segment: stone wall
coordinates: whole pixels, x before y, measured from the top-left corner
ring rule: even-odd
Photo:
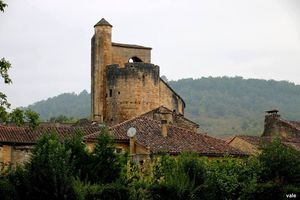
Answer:
[[[154,108],[159,105],[159,67],[155,65],[151,64],[141,63],[127,63],[124,68],[121,68],[117,65],[112,65],[108,67],[107,74],[107,109],[107,117],[106,121],[109,125],[113,125],[129,119],[141,114]]]
[[[291,136],[300,136],[300,130],[296,127],[290,122],[285,120],[280,119],[280,115],[276,114],[271,114],[273,115],[267,115],[265,118],[264,132],[263,132],[262,136],[280,136],[284,137]]]
[[[112,47],[112,64],[117,64],[121,67],[124,67],[124,64],[128,62],[130,58],[135,57],[139,58],[142,62],[146,63],[150,63],[151,61],[151,50],[149,49],[130,48],[120,45],[114,44],[113,42]]]
[[[162,80],[160,80],[159,90],[160,100],[160,105],[164,106],[177,113],[184,114],[184,102],[180,97],[180,96],[175,93],[170,86],[169,86]]]
[[[183,114],[184,106],[184,102],[177,94],[160,79],[158,66],[148,63],[126,63],[124,68],[122,68],[117,65],[112,65],[108,66],[106,77],[107,79],[106,103],[107,117],[103,120],[109,125],[114,125],[157,108],[162,105],[175,112],[176,113]]]
[[[18,164],[22,164],[29,160],[31,153],[32,146],[20,145],[14,146],[10,145],[6,144],[8,145],[4,145],[0,146],[0,168],[2,171],[6,167],[10,165],[16,166]]]

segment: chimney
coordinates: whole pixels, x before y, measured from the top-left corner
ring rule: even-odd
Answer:
[[[135,145],[136,141],[136,137],[134,136],[135,137],[130,137],[130,145],[129,143],[130,150],[130,155],[134,155],[136,152],[136,146]]]
[[[273,136],[277,134],[278,132],[278,121],[280,117],[281,116],[277,113],[280,112],[276,109],[272,109],[274,110],[270,110],[266,111],[265,119],[264,124],[264,130],[262,136]]]
[[[168,131],[168,125],[167,120],[161,120],[161,132],[163,137],[167,137]]]

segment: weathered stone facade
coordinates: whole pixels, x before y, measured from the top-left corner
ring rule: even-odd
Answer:
[[[269,113],[265,116],[265,120],[264,131],[262,135],[263,136],[279,136],[284,137],[293,136],[300,137],[300,123],[297,121],[290,121],[282,119],[281,119],[279,114],[277,114],[278,111],[274,113]]]
[[[6,144],[2,144],[0,147],[0,171],[6,168],[10,164],[14,166],[17,164],[22,164],[29,160],[31,153],[32,146],[30,145],[22,145]]]
[[[186,118],[182,115],[172,111],[169,109],[163,106],[161,106],[142,115],[142,116],[155,120],[160,121],[164,121],[169,125],[173,125],[182,128],[187,129],[191,131],[196,132],[199,127],[200,126],[196,123]]]
[[[137,45],[131,45],[111,42],[111,33],[112,26],[103,19],[95,25],[95,33],[92,40],[91,84],[92,102],[92,117],[94,121],[100,122],[104,122],[109,125],[114,125],[154,109],[162,105],[179,114],[184,114],[184,110],[185,104],[183,100],[177,93],[173,91],[171,87],[160,78],[159,69],[157,65],[151,64],[151,48]]]

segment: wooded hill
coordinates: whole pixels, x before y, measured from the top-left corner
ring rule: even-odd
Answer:
[[[182,96],[186,103],[186,108],[185,113],[187,117],[200,124],[200,131],[215,135],[223,136],[237,134],[251,134],[257,135],[262,133],[264,120],[264,111],[275,108],[279,109],[282,116],[287,119],[292,120],[300,120],[300,86],[286,81],[282,81],[251,79],[244,79],[241,77],[228,78],[228,77],[207,78],[193,79],[183,79],[176,81],[170,81],[168,82],[176,92]],[[65,93],[52,98],[34,103],[34,104],[27,107],[34,111],[38,112],[43,120],[47,120],[55,116],[64,115],[69,117],[80,118],[90,117],[90,95],[86,90],[79,94],[71,93]]]

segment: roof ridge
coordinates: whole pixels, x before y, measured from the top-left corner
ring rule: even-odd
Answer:
[[[285,123],[286,123],[299,131],[300,131],[300,128],[299,128],[292,123],[290,121],[279,118],[277,119]]]

